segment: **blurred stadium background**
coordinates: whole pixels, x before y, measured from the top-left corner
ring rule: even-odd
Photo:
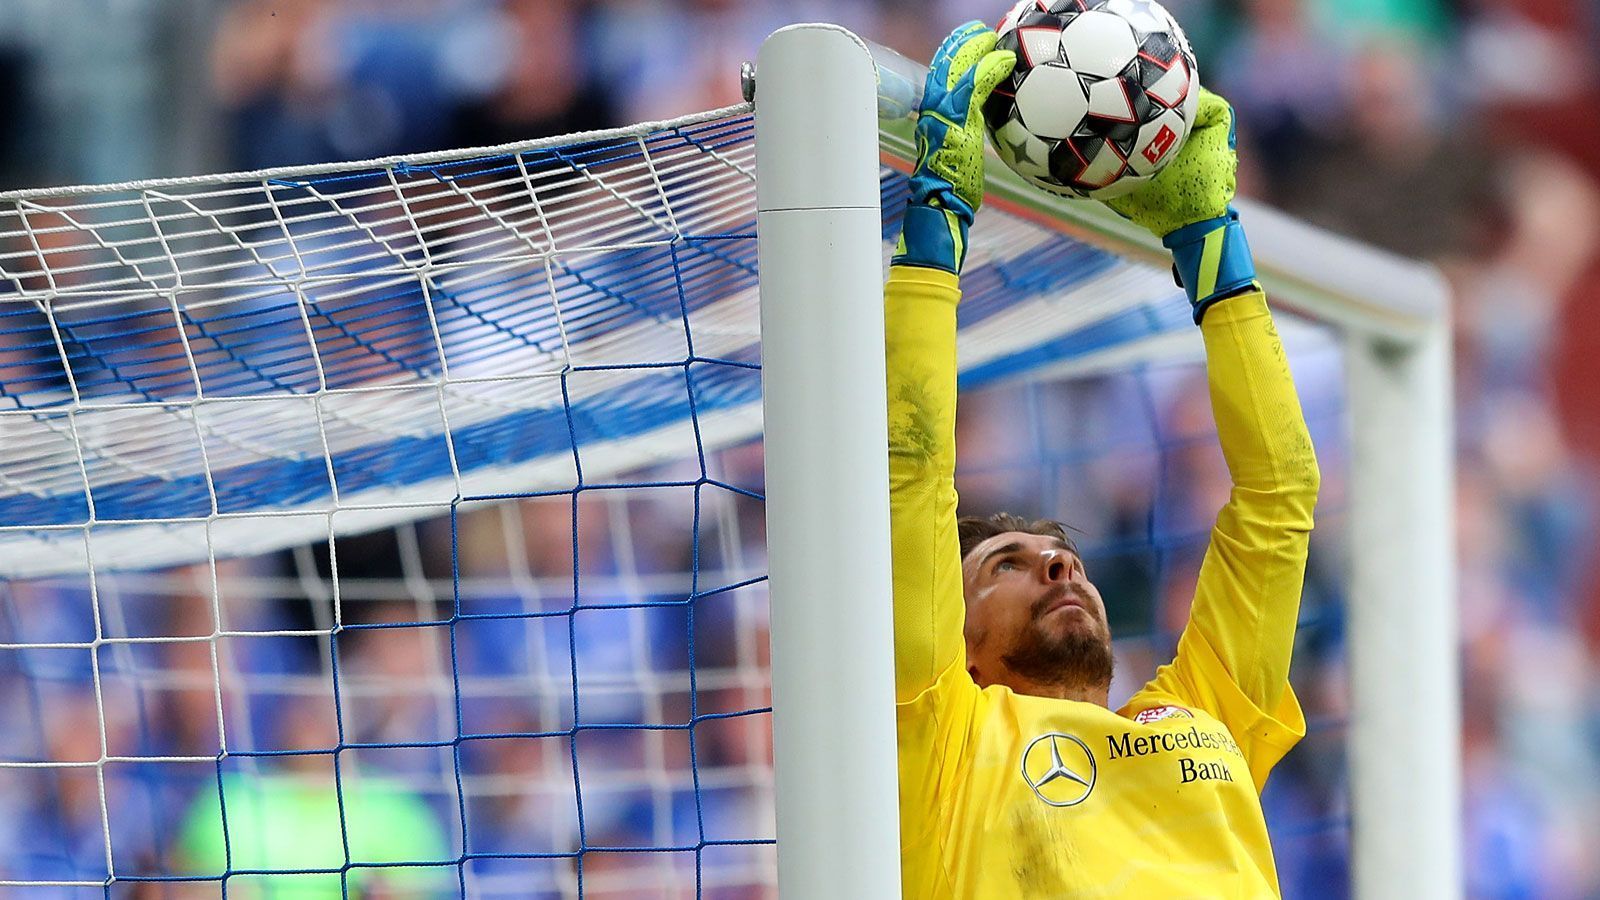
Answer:
[[[1467,880],[1473,897],[1600,896],[1600,582],[1596,569],[1600,356],[1600,10],[1592,0],[1170,0],[1197,48],[1203,81],[1231,98],[1241,114],[1242,190],[1310,221],[1442,267],[1456,289],[1459,495]],[[796,20],[836,21],[922,59],[954,21],[999,17],[1001,2],[886,0],[7,0],[0,24],[0,188],[96,182],[350,159],[493,143],[663,118],[738,102],[737,69],[774,27]],[[1218,486],[1184,476],[1189,446],[1205,446],[1204,397],[1157,373],[1063,391],[998,390],[964,400],[962,493],[969,507],[1063,516],[1094,536],[1110,539],[1159,518],[1177,535],[1210,518]],[[102,863],[100,812],[93,785],[0,779],[0,880],[104,876],[75,869],[75,858]],[[1285,894],[1304,898],[1346,894],[1338,742],[1313,739],[1274,776],[1268,816],[1307,823],[1305,833],[1275,832]],[[450,528],[418,526],[339,546],[341,576],[370,579],[366,623],[428,618],[430,579],[450,577]],[[585,570],[622,580],[680,572],[690,551],[683,499],[591,501]],[[374,699],[349,727],[378,741],[426,731],[440,698],[381,686],[426,678],[442,651],[401,628],[352,641],[349,662]],[[471,576],[538,580],[571,570],[569,504],[529,502],[462,522],[487,536],[460,560]],[[199,673],[200,683],[172,680],[139,716],[143,754],[216,740],[194,723],[212,720],[209,662],[194,644],[162,644],[143,665],[154,671]],[[300,551],[225,568],[257,623],[314,628],[327,562]],[[738,598],[696,634],[701,663],[726,667],[727,709],[762,706],[761,599]],[[1336,579],[1319,577],[1316,565],[1336,566],[1338,547],[1321,547],[1310,581],[1310,610],[1327,612],[1297,652],[1308,707],[1336,723],[1340,710],[1338,605]],[[1181,620],[1187,552],[1175,544],[1150,560],[1107,553],[1100,572],[1154,603],[1126,613],[1120,636],[1142,627],[1158,635]],[[1141,490],[1148,458],[1073,458],[1098,423],[1133,401],[1151,408],[1154,438],[1177,447],[1163,476],[1182,491]],[[768,754],[763,720],[734,719],[713,738],[716,763],[731,773],[717,814],[765,822],[760,773]],[[5,598],[7,640],[43,640],[79,626],[72,589],[30,586]],[[115,836],[119,854],[171,855],[153,831],[179,832],[202,780],[141,789],[154,818]],[[733,572],[761,567],[760,510],[732,497],[717,513],[717,564]],[[305,645],[262,640],[238,655],[262,692],[312,664]],[[95,711],[66,699],[51,705],[47,731],[54,751],[78,759]],[[682,659],[627,656],[655,633],[644,617],[623,637],[596,635],[594,653],[616,652],[619,672],[642,665],[678,673]],[[20,661],[0,662],[0,731],[33,717]],[[621,799],[599,812],[621,846],[664,818]],[[509,833],[541,821],[538,790],[510,791],[490,820]],[[1016,421],[1053,406],[1072,411],[1061,433],[1042,430],[1008,457]],[[710,464],[730,484],[759,483],[758,447],[722,454]],[[1097,501],[1059,509],[1070,488],[1038,489],[1045,472],[1099,479]],[[286,714],[285,742],[313,747],[323,723]],[[148,575],[169,595],[208,588],[183,571]],[[1325,522],[1338,516],[1340,465],[1325,465]],[[671,743],[594,749],[601,754],[684,753]],[[1307,409],[1320,439],[1337,431],[1313,398]],[[171,607],[170,634],[205,631]],[[527,755],[495,771],[515,777],[519,766],[562,766]],[[521,633],[484,638],[485,649],[535,639]],[[116,896],[164,896],[162,885],[141,884]],[[474,667],[514,666],[486,650]],[[1337,382],[1337,367],[1299,377]],[[653,702],[687,702],[670,688]],[[426,763],[395,757],[396,772]]]

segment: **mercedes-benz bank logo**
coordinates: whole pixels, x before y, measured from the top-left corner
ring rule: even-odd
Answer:
[[[1097,774],[1097,766],[1093,755],[1086,744],[1077,737],[1052,731],[1038,737],[1029,743],[1022,754],[1021,765],[1023,778],[1040,800],[1053,807],[1068,807],[1076,805],[1087,799],[1094,787]]]

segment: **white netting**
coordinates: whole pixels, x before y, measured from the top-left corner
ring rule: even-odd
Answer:
[[[349,531],[412,517],[402,507],[540,486],[568,490],[576,481],[568,440],[510,447],[518,429],[549,435],[568,407],[597,411],[608,431],[590,436],[599,465],[612,472],[660,457],[665,442],[648,435],[686,417],[682,408],[651,414],[666,387],[648,365],[679,366],[688,354],[684,304],[693,304],[697,357],[749,357],[755,345],[753,245],[734,239],[754,226],[750,120],[724,114],[662,130],[640,129],[577,143],[345,169],[283,172],[52,195],[17,195],[0,207],[0,276],[10,288],[0,319],[0,473],[5,570],[15,575],[83,565],[82,523],[209,521],[232,555],[272,549],[327,531],[296,512],[341,509]],[[144,566],[192,560],[197,552],[159,528],[103,531],[96,564]],[[721,428],[718,414],[743,407],[742,433],[754,431],[749,395],[740,403],[708,403],[708,428]]]

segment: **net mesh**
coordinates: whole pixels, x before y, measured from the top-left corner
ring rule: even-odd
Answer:
[[[746,109],[580,138],[352,166],[5,195],[0,202],[0,752],[0,886],[21,896],[356,896],[381,885],[396,897],[755,897],[774,893],[762,512],[752,126]],[[1169,651],[1225,477],[1201,387],[1197,338],[1169,276],[1067,238],[994,203],[975,230],[961,313],[961,486],[967,510],[1062,516],[1085,530],[1089,567],[1111,602],[1125,692]],[[1325,489],[1297,678],[1315,729],[1267,794],[1287,890],[1317,896],[1343,862],[1337,491]],[[1342,436],[1337,344],[1316,327],[1283,322],[1329,485],[1337,485]],[[906,194],[904,177],[883,170],[886,249]]]

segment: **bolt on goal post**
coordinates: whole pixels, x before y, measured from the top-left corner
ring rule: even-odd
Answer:
[[[797,25],[778,31],[764,42],[753,81],[756,110],[757,192],[770,581],[779,887],[785,899],[900,896],[883,339],[880,161],[913,158],[908,124],[926,69],[833,25]],[[1351,839],[1354,893],[1358,898],[1447,898],[1461,895],[1459,721],[1448,293],[1436,271],[1319,231],[1271,210],[1243,201],[1259,272],[1273,303],[1334,329],[1344,347],[1351,438],[1349,615]],[[1118,255],[1164,267],[1167,258],[1157,241],[1100,206],[1046,195],[995,163],[987,176],[990,203]]]

